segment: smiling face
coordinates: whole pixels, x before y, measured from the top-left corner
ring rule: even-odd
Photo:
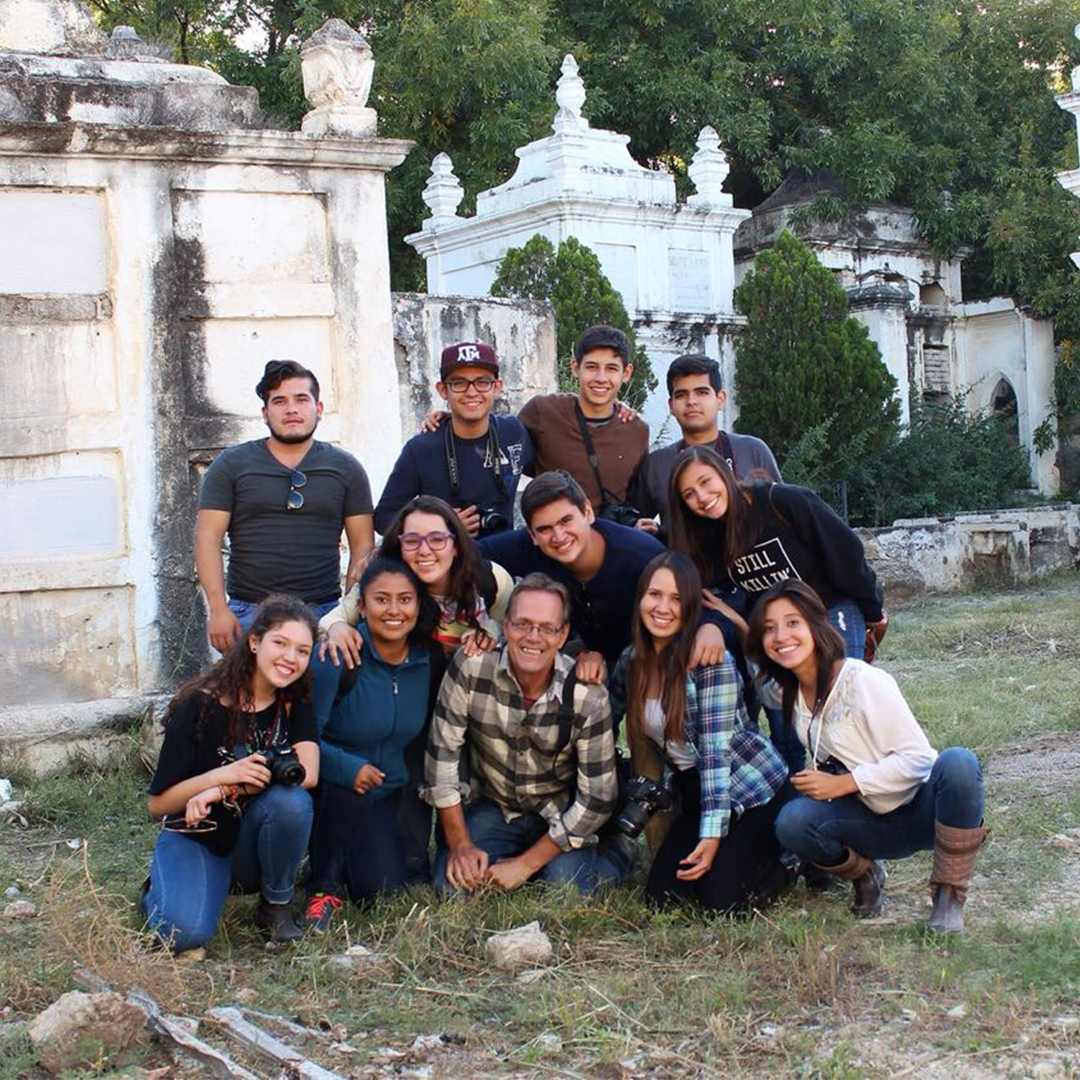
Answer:
[[[591,505],[587,503],[583,511],[567,498],[560,498],[535,510],[532,514],[528,530],[534,542],[544,554],[565,565],[573,565],[586,553],[592,541],[592,525],[595,515]]]
[[[249,634],[248,640],[255,657],[255,676],[257,684],[261,684],[264,691],[283,689],[301,677],[308,667],[313,646],[313,638],[309,626],[300,621],[288,621],[273,627],[259,637]]]
[[[374,645],[389,647],[390,652],[396,652],[403,644],[417,623],[419,612],[419,599],[413,583],[402,573],[389,572],[376,575],[364,588],[361,600],[361,611]]]
[[[685,435],[695,435],[705,432],[711,432],[717,425],[718,414],[726,399],[726,393],[722,390],[718,392],[713,388],[708,375],[691,374],[674,379],[671,395],[668,402],[670,410]]]
[[[504,624],[504,628],[510,664],[520,680],[532,682],[554,668],[556,654],[565,642],[569,632],[569,625],[565,623],[562,598],[556,593],[531,589],[527,589],[516,594]]]
[[[718,471],[710,465],[699,461],[692,461],[682,469],[678,479],[678,491],[688,509],[695,515],[713,520],[721,520],[726,514],[729,507],[729,494],[727,486]]]
[[[447,403],[452,416],[467,423],[475,423],[484,419],[489,415],[496,396],[502,390],[503,384],[489,369],[477,366],[463,366],[454,369],[447,379],[436,383],[436,389]]]
[[[767,657],[780,666],[799,675],[810,675],[816,673],[816,659],[815,644],[810,627],[799,608],[788,599],[782,598],[770,602],[765,609],[763,621],[762,647]],[[805,680],[812,682],[812,678]]]
[[[682,625],[682,610],[678,584],[672,571],[666,567],[659,567],[653,574],[640,600],[639,611],[645,630],[652,636],[655,646],[662,647],[678,633]]]
[[[421,511],[414,511],[406,515],[402,523],[401,536],[401,558],[416,574],[433,595],[442,596],[446,594],[450,572],[457,553],[456,542],[447,524],[439,514]],[[432,545],[437,545],[447,536],[443,548],[437,550]],[[417,548],[412,546],[418,538],[423,538]]]
[[[612,348],[600,347],[585,353],[580,361],[574,360],[571,364],[572,374],[580,381],[580,395],[583,403],[599,414],[603,411],[610,411],[623,384],[631,378],[633,370],[632,364],[625,364],[619,354]]]
[[[262,414],[274,438],[283,443],[298,443],[311,439],[322,415],[323,406],[314,396],[311,380],[305,376],[284,379],[279,386],[269,392]]]

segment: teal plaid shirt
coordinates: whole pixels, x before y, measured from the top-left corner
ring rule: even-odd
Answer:
[[[702,840],[727,836],[733,811],[738,817],[744,810],[769,802],[786,782],[788,770],[771,741],[750,723],[743,700],[741,676],[728,653],[719,664],[695,668],[687,676],[684,739],[695,751],[700,775],[702,804],[699,835]],[[630,666],[635,656],[632,645],[622,653],[610,680],[612,711],[615,717],[624,717]]]

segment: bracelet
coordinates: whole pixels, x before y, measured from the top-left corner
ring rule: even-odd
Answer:
[[[219,791],[222,803],[229,807],[236,807],[239,792],[238,787],[234,785],[219,785]]]

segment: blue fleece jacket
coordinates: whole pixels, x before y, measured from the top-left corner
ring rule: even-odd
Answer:
[[[426,646],[412,647],[405,661],[396,665],[385,663],[372,643],[366,623],[360,622],[358,629],[364,640],[361,663],[354,685],[335,705],[323,695],[316,695],[315,709],[320,733],[320,777],[327,782],[351,789],[357,773],[364,764],[371,763],[385,773],[384,783],[370,792],[377,799],[403,786],[409,777],[404,758],[405,749],[424,727],[429,697],[430,653]]]

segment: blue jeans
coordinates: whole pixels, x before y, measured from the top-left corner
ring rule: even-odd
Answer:
[[[243,892],[259,891],[271,903],[287,903],[292,897],[296,874],[307,848],[312,821],[312,801],[307,789],[274,784],[245,805],[238,840],[230,855],[216,855],[198,841],[185,834],[163,830],[158,837],[151,866],[150,887],[142,901],[149,925],[176,952],[204,945],[215,933],[230,888]]]
[[[840,634],[844,641],[846,656],[862,659],[865,648],[865,619],[857,605],[852,600],[843,600],[828,609],[829,622]],[[781,709],[766,706],[765,711],[769,722],[770,738],[792,774],[802,770],[805,764],[805,751],[795,732],[794,727],[786,722]]]
[[[632,850],[630,842],[623,836],[604,836],[598,844],[560,853],[529,880],[552,883],[573,882],[582,893],[589,893],[604,883],[618,884],[629,869]],[[548,832],[548,823],[541,815],[533,813],[522,814],[507,823],[500,808],[490,801],[480,800],[465,808],[465,821],[474,845],[486,852],[491,863],[521,854]],[[453,891],[446,878],[447,850],[441,842],[435,860],[433,880],[437,889],[444,892]]]
[[[227,603],[228,608],[237,618],[242,630],[247,631],[250,627],[259,607],[260,603],[235,599],[230,599]],[[318,620],[339,604],[338,599],[324,603],[308,605]]]
[[[934,846],[935,821],[956,828],[976,828],[982,823],[984,806],[982,769],[976,756],[966,748],[954,747],[941,751],[928,778],[910,802],[886,814],[876,814],[854,794],[826,802],[799,795],[785,804],[777,817],[776,834],[782,847],[809,861],[828,867],[842,862],[846,847],[870,858],[902,858]]]

